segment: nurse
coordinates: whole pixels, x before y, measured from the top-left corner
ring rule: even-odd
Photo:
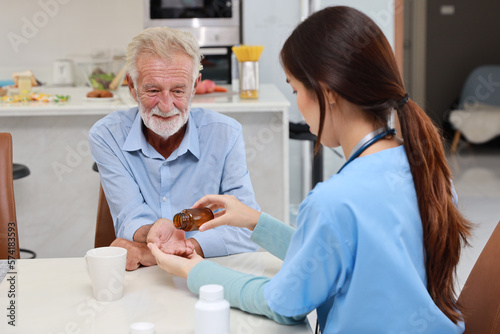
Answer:
[[[214,210],[221,209],[213,220],[203,225],[201,231],[224,225],[236,226],[252,230],[251,239],[284,261],[281,269],[272,279],[244,274],[205,260],[195,254],[187,258],[164,254],[152,243],[148,244],[160,267],[169,272],[186,278],[191,291],[197,293],[200,286],[210,283],[221,284],[232,307],[263,315],[283,324],[293,324],[303,321],[308,313],[317,309],[319,327],[323,333],[463,333],[464,326],[454,289],[454,275],[462,247],[469,237],[471,224],[462,216],[454,204],[454,192],[440,134],[427,115],[407,94],[390,45],[381,31],[372,20],[357,10],[347,7],[329,7],[312,15],[296,28],[283,46],[280,56],[288,82],[296,96],[298,107],[311,130],[326,147],[341,147],[348,161],[339,172],[314,188],[300,206],[297,231],[267,214],[247,207],[231,196],[208,195],[199,200],[193,207],[208,206]],[[399,119],[401,133],[397,135],[388,122],[394,111]]]

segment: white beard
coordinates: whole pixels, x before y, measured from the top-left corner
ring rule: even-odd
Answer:
[[[140,114],[145,126],[152,131],[163,138],[167,138],[178,132],[186,123],[188,119],[189,115],[189,108],[184,112],[175,107],[167,113],[162,112],[157,106],[153,107],[148,113],[139,100],[138,105]],[[169,120],[165,118],[174,116],[176,116]],[[153,115],[161,116],[159,117],[153,117]]]

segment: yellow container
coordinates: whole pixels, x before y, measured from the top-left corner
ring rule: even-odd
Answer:
[[[250,46],[243,45],[239,46],[234,46],[232,49],[239,63],[239,90],[241,99],[258,99],[259,83],[259,66],[258,61],[263,50],[264,46]]]
[[[20,75],[18,78],[18,83],[19,95],[26,96],[30,93],[32,89],[32,85],[31,76],[25,75]]]

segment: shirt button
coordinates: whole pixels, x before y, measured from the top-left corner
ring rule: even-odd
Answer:
[[[167,165],[167,161],[164,161],[163,164],[165,167]]]
[[[162,200],[164,202],[166,202],[167,198],[165,197],[163,197]]]

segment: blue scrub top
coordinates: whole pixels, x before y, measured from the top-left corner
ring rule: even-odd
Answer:
[[[328,181],[317,185],[300,206],[297,231],[293,235],[282,267],[278,274],[266,284],[264,294],[269,306],[274,312],[290,317],[305,314],[317,308],[318,318],[323,333],[437,333],[464,333],[464,323],[453,324],[437,307],[427,292],[422,227],[412,175],[404,149],[400,146],[356,159],[340,173],[331,177]]]

